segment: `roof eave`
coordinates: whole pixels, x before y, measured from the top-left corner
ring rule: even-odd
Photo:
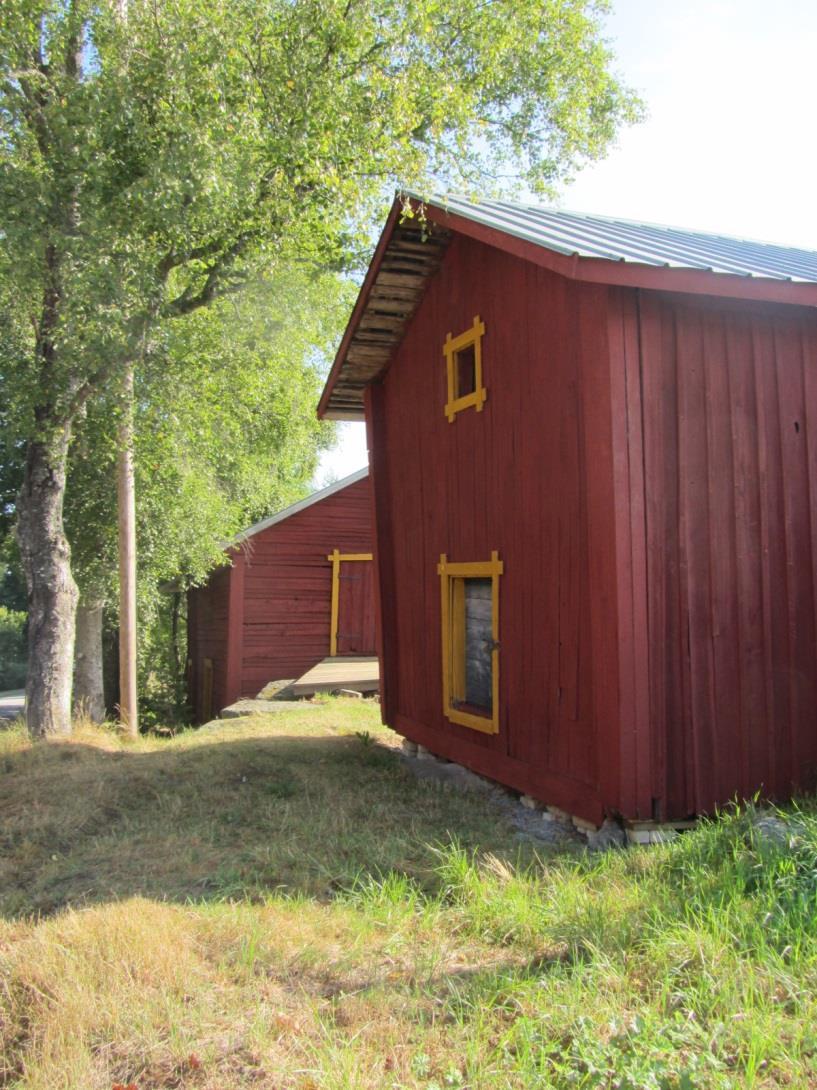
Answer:
[[[679,265],[654,265],[628,260],[583,256],[558,250],[452,210],[441,200],[422,200],[417,194],[405,193],[395,198],[328,377],[318,408],[318,416],[323,419],[363,421],[366,417],[355,387],[343,397],[335,394],[336,387],[346,365],[348,353],[366,311],[383,262],[406,204],[416,211],[422,205],[426,221],[452,233],[464,235],[573,280],[663,291],[703,295],[752,301],[817,307],[817,283],[692,268]],[[385,359],[366,384],[385,371],[389,361]]]
[[[362,409],[360,417],[341,415],[329,415],[329,403],[350,344],[366,306],[401,209],[400,197],[396,195],[385,223],[351,315],[325,384],[316,413],[320,419],[362,419]]]
[[[318,408],[319,418],[362,420],[364,390],[387,369],[424,294],[428,283],[439,267],[451,237],[450,231],[414,214],[420,203],[398,193],[385,225],[328,378]]]
[[[359,410],[349,409],[333,409],[330,404],[321,414],[321,418],[327,420],[341,422],[365,422],[365,412],[363,408]]]
[[[439,203],[426,205],[426,219],[459,234],[465,235],[574,280],[759,301],[817,306],[817,283],[717,272],[710,269],[696,269],[680,266],[651,265],[630,261],[581,256],[557,251],[446,209]]]

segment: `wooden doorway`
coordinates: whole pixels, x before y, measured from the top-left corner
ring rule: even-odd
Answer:
[[[330,645],[330,656],[372,655],[376,654],[373,607],[374,583],[372,553],[342,554],[336,549],[326,558],[332,562],[332,583]]]

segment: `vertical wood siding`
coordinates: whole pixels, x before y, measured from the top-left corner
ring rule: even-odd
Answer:
[[[383,379],[368,390],[366,402],[377,510],[378,589],[383,627],[383,717],[408,737],[496,779],[594,820],[607,809],[631,818],[682,819],[759,791],[778,798],[817,784],[817,315],[807,308],[584,284],[569,280],[462,235],[454,238]],[[500,730],[494,737],[451,724],[442,715],[440,623],[436,565],[442,552],[453,562],[485,560],[495,548],[506,566],[500,582]],[[445,338],[469,328],[476,314],[484,321],[485,408],[446,420]]]
[[[759,791],[782,797],[817,783],[817,649],[815,643],[815,607],[817,444],[817,317],[803,308],[726,302],[643,291],[637,303],[640,340],[632,334],[632,308],[618,312],[632,370],[639,371],[643,393],[643,449],[649,641],[649,703],[653,753],[653,791],[665,816],[680,817]]]
[[[377,488],[379,577],[384,629],[384,685],[388,720],[411,737],[486,774],[593,818],[600,815],[599,763],[606,765],[617,729],[617,692],[606,684],[596,693],[591,615],[592,598],[612,600],[616,573],[609,562],[590,564],[591,543],[612,541],[612,502],[602,502],[589,514],[588,487],[613,495],[608,430],[586,428],[587,413],[598,403],[609,404],[604,288],[578,284],[460,236],[453,240],[439,273],[434,277],[387,374],[367,401],[373,440],[372,469]],[[497,549],[506,569],[500,580],[500,730],[492,737],[449,723],[442,715],[439,581],[435,569],[442,552],[453,562],[486,560]],[[455,336],[471,325],[476,314],[484,321],[483,362],[487,400],[482,412],[466,409],[450,424],[445,416],[446,372],[442,349],[448,331]]]

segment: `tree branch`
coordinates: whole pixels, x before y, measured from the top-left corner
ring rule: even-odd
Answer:
[[[236,278],[236,274],[232,271],[236,261],[247,249],[255,236],[255,232],[243,232],[230,246],[223,248],[224,244],[215,242],[191,250],[184,261],[197,259],[199,254],[208,256],[211,251],[221,248],[221,252],[203,273],[205,278],[202,286],[195,290],[192,284],[188,284],[176,298],[164,304],[159,311],[161,317],[181,317],[209,304],[217,296],[230,293],[240,289],[246,282],[244,278]]]

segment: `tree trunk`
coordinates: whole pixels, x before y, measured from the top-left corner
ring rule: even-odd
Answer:
[[[77,717],[84,717],[95,723],[103,722],[106,714],[103,678],[103,603],[96,601],[85,602],[81,600],[77,609],[74,684],[74,712]]]
[[[71,699],[76,610],[78,591],[70,568],[70,548],[63,529],[63,506],[66,478],[66,460],[71,431],[67,424],[28,444],[22,488],[19,495],[17,533],[28,590],[28,645],[29,661],[26,691],[26,720],[31,736],[42,738],[69,734],[71,730]]]

